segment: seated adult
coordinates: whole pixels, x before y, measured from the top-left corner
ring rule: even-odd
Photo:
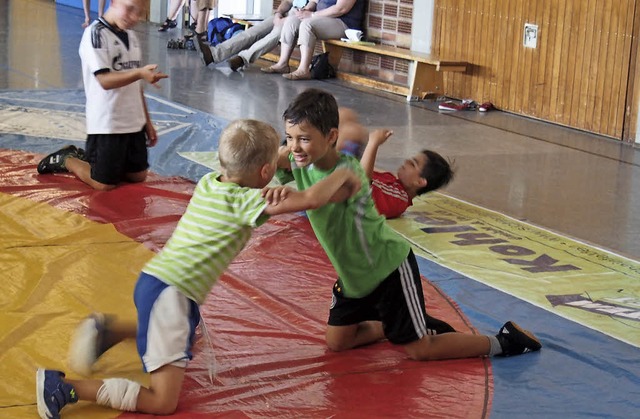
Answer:
[[[270,67],[261,70],[267,73],[278,73],[291,80],[305,80],[311,78],[310,65],[317,40],[339,39],[345,36],[345,29],[362,29],[366,0],[311,0],[305,7],[289,15],[285,20],[280,38],[281,48],[279,61]],[[290,72],[289,61],[297,40],[300,50],[300,63],[296,71]]]
[[[272,16],[252,26],[229,39],[215,46],[211,46],[202,40],[198,40],[196,47],[205,66],[215,63],[219,63],[229,59],[229,66],[233,71],[237,71],[243,67],[255,61],[264,54],[272,50],[278,44],[285,16],[289,13],[292,8],[297,9],[303,8],[307,4],[307,0],[283,0]]]

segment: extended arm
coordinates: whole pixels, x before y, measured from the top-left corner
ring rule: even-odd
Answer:
[[[348,169],[336,169],[333,173],[311,187],[303,191],[295,191],[289,190],[286,194],[286,198],[278,202],[274,202],[270,193],[274,189],[265,189],[265,199],[270,203],[265,210],[265,214],[274,215],[312,209],[316,209],[330,202],[336,202],[343,201],[354,195],[361,187],[359,179],[355,173]]]
[[[368,142],[362,156],[360,163],[368,178],[371,179],[373,172],[378,149],[393,133],[393,131],[386,129],[379,129],[370,133]]]
[[[97,74],[96,77],[101,86],[106,90],[109,90],[122,87],[130,84],[139,80],[144,80],[151,84],[155,84],[160,80],[168,77],[168,75],[157,71],[157,65],[152,64],[143,67],[124,71],[110,71]]]

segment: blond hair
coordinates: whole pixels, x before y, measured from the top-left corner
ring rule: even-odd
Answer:
[[[236,177],[261,167],[276,160],[280,141],[279,136],[275,129],[267,123],[249,119],[232,121],[222,132],[219,141],[218,153],[220,164],[226,175]]]

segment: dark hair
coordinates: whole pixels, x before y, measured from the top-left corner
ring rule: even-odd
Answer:
[[[426,186],[416,191],[416,195],[420,195],[435,190],[447,185],[454,178],[454,172],[449,161],[436,152],[429,150],[422,150],[422,152],[426,157],[426,161],[421,171],[421,177],[427,180]]]
[[[289,105],[283,114],[283,119],[290,124],[297,125],[306,122],[316,128],[325,136],[334,128],[338,128],[339,119],[338,106],[334,96],[327,92],[319,89],[308,89],[299,94]]]

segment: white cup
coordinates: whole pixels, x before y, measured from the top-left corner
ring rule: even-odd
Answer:
[[[356,42],[360,41],[362,39],[363,33],[362,31],[353,29],[348,29],[344,31],[347,38],[349,41]]]

